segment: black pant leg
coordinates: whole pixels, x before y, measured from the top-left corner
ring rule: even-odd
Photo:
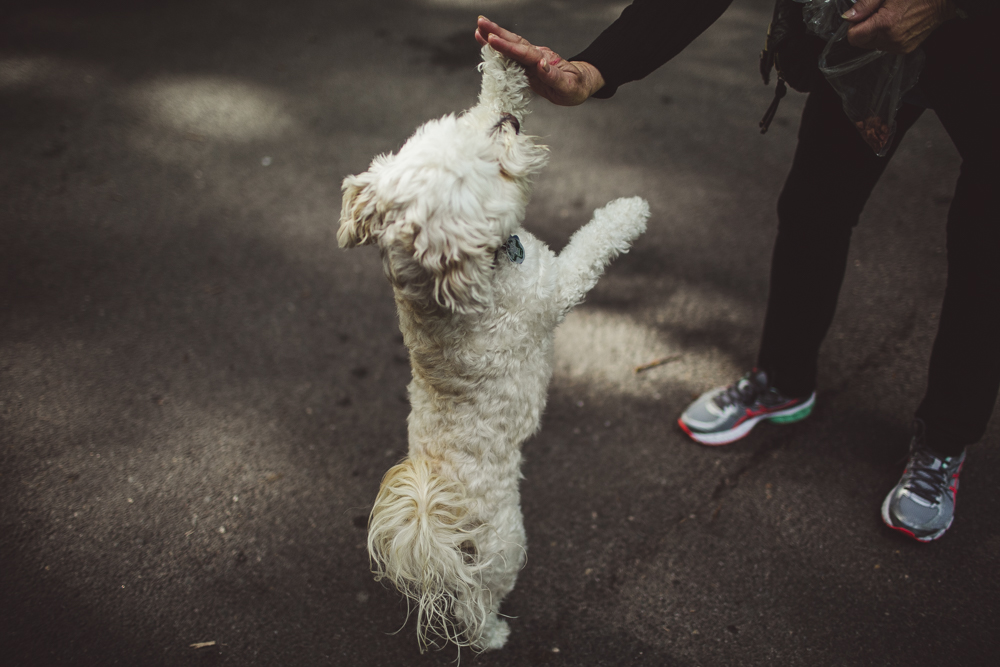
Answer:
[[[774,385],[788,396],[806,396],[815,389],[818,351],[832,321],[844,275],[852,231],[869,196],[904,134],[920,115],[922,109],[905,104],[897,116],[897,131],[888,156],[881,158],[875,155],[843,111],[840,99],[829,86],[825,85],[808,95],[799,130],[799,141],[791,169],[778,202],[778,232],[773,251],[768,304],[757,365],[767,371]]]
[[[995,406],[1000,385],[1000,271],[1000,136],[997,127],[1000,117],[1000,72],[995,55],[990,23],[958,20],[939,29],[926,44],[927,60],[921,79],[921,86],[960,153],[962,164],[947,222],[948,280],[929,368],[927,392],[916,414],[926,423],[928,445],[942,454],[958,454],[963,447],[981,440]]]

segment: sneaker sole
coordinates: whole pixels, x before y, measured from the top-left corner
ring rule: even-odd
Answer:
[[[734,428],[729,430],[711,433],[702,433],[691,430],[682,420],[678,419],[679,426],[687,435],[700,444],[715,446],[729,444],[746,436],[754,426],[762,420],[766,420],[778,424],[789,424],[798,422],[808,417],[814,408],[815,400],[815,391],[804,403],[788,409],[754,417],[743,422]]]
[[[886,526],[894,530],[901,532],[918,541],[923,543],[927,543],[939,539],[949,529],[953,522],[955,516],[952,516],[947,525],[938,531],[927,535],[919,536],[910,529],[900,526],[894,525],[889,514],[889,508],[892,495],[891,491],[884,501],[881,509],[882,519]]]

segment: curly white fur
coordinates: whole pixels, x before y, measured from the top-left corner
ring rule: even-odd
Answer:
[[[579,230],[559,257],[521,226],[533,176],[546,164],[547,150],[517,130],[526,113],[528,83],[521,68],[484,46],[480,103],[458,117],[450,115],[423,125],[395,155],[377,156],[367,172],[346,178],[338,241],[342,247],[377,243],[395,295],[402,332],[411,357],[409,457],[386,473],[369,519],[368,549],[377,579],[388,579],[417,605],[419,647],[424,650],[435,636],[480,650],[503,647],[510,630],[498,614],[500,602],[512,589],[526,553],[518,486],[522,443],[538,429],[552,372],[554,331],[566,314],[595,285],[606,265],[644,231],[649,212],[644,199],[618,199],[596,212],[591,222]],[[518,265],[497,250],[514,233],[526,250],[524,262]]]

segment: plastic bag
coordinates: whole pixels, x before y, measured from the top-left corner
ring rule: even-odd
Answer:
[[[853,4],[852,0],[795,0],[804,4],[803,17],[809,31],[828,41],[819,58],[819,68],[830,84],[842,99],[844,111],[858,129],[863,139],[881,157],[887,154],[896,129],[895,117],[904,95],[916,84],[925,59],[923,52],[919,49],[904,55],[853,47],[848,43],[847,32],[852,25],[840,16]]]

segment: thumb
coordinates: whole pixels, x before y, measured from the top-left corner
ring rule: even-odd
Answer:
[[[885,0],[857,0],[854,5],[842,14],[842,18],[855,23],[861,22],[869,17],[879,9]]]
[[[884,21],[880,20],[879,16],[852,26],[847,32],[848,42],[855,47],[865,49],[877,49],[883,46],[879,40],[883,37],[883,33],[885,28]]]
[[[550,63],[548,59],[543,57],[536,66],[536,75],[539,81],[554,91],[565,92],[565,88],[572,83],[567,81],[564,72]],[[551,101],[555,101],[550,98],[546,96]]]

